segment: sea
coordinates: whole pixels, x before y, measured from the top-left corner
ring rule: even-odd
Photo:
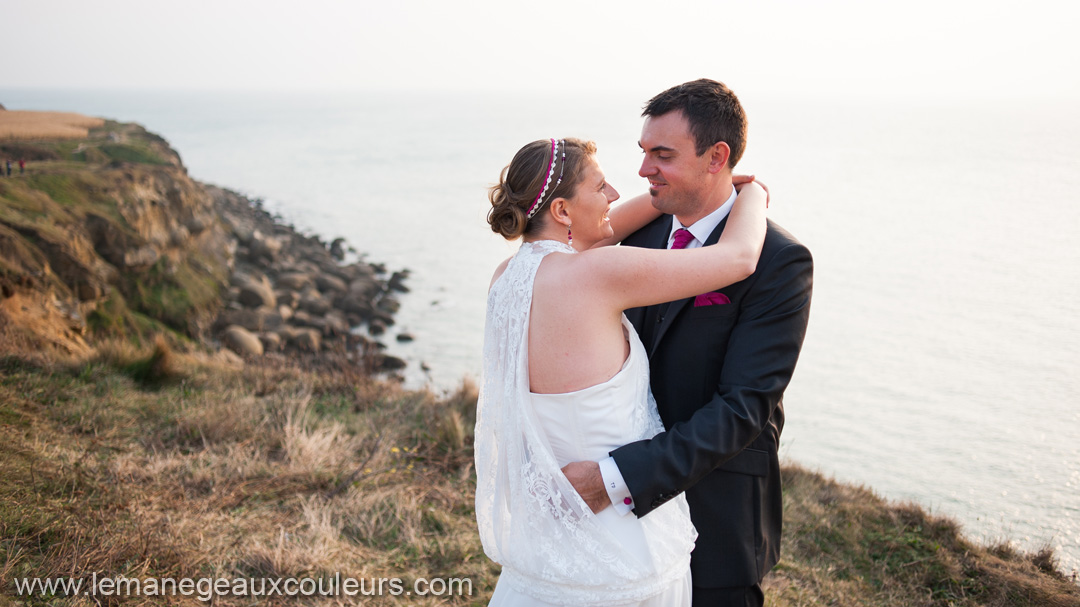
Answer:
[[[815,277],[811,321],[799,365],[785,398],[787,417],[780,456],[846,482],[861,484],[892,500],[917,502],[934,513],[957,518],[971,537],[988,543],[1009,540],[1027,551],[1053,547],[1065,572],[1080,570],[1080,121],[1074,101],[837,100],[742,96],[750,119],[749,146],[738,170],[757,175],[771,190],[770,216],[797,236],[815,255]],[[607,178],[624,196],[640,193],[639,109],[649,94],[534,94],[421,91],[345,92],[341,93],[21,89],[0,88],[0,100],[7,108],[69,111],[140,123],[170,141],[195,179],[243,192],[305,232],[348,241],[363,259],[411,272],[396,323],[383,338],[391,353],[408,360],[407,384],[446,392],[479,375],[486,290],[494,267],[517,249],[486,226],[487,190],[520,146],[535,139],[572,136],[595,140]],[[405,332],[415,341],[396,341]]]

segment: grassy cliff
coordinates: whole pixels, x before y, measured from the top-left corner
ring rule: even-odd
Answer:
[[[86,353],[87,341],[99,337],[117,337],[143,341],[163,333],[179,341],[202,338],[222,306],[222,292],[229,275],[228,235],[203,187],[189,178],[177,154],[161,138],[136,125],[104,121],[83,139],[28,140],[0,140],[0,156],[27,160],[29,171],[0,179],[0,285],[5,299],[18,298],[2,308],[13,322],[35,336],[43,346],[69,353]],[[24,306],[39,312],[39,323],[28,322],[22,313]]]

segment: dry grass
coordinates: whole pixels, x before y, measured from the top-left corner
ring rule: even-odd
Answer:
[[[75,113],[30,111],[9,111],[0,111],[0,140],[70,139],[87,138],[89,129],[105,125],[103,119],[90,117]]]
[[[477,389],[468,383],[450,396],[408,391],[346,369],[325,373],[286,368],[228,366],[207,355],[178,352],[163,342],[142,348],[116,342],[88,358],[63,363],[12,355],[0,356],[0,606],[13,595],[12,577],[82,576],[94,572],[132,577],[321,577],[337,572],[357,578],[399,577],[408,588],[416,577],[454,577],[472,580],[473,596],[364,598],[363,605],[484,605],[497,579],[498,567],[484,557],[475,528],[471,436]],[[966,542],[953,522],[928,515],[916,506],[888,504],[865,489],[838,484],[793,465],[785,468],[785,542],[782,562],[767,580],[769,606],[822,605],[899,606],[1080,606],[1080,588],[1054,571],[1052,554],[1024,555],[1007,546],[983,547]],[[29,604],[92,605],[85,597],[37,598]],[[339,604],[336,598],[289,599],[298,604]],[[254,604],[244,597],[218,597],[220,605]],[[130,597],[125,604],[161,604],[147,597]]]
[[[1048,550],[1026,555],[1007,546],[981,546],[964,538],[956,521],[930,514],[915,504],[890,504],[866,488],[840,484],[794,465],[784,467],[784,552],[780,564],[766,579],[768,606],[787,607],[810,605],[905,607],[1080,607],[1080,586],[1057,571]]]
[[[482,556],[472,512],[471,417],[477,392],[470,385],[449,396],[407,391],[357,374],[319,374],[287,369],[223,369],[198,362],[204,357],[173,352],[160,342],[153,348],[140,349],[117,342],[87,360],[49,366],[10,355],[0,361],[0,534],[0,605],[15,576],[68,576],[100,572],[131,577],[306,576],[399,577],[408,588],[416,577],[471,578],[474,596],[401,600],[390,596],[364,604],[475,605],[489,595],[498,569]],[[159,380],[138,379],[138,370],[157,360]],[[251,604],[250,600],[225,597],[219,604]],[[60,604],[81,604],[66,598]]]

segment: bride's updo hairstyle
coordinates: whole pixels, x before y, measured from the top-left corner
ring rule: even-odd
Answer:
[[[518,151],[509,165],[503,169],[498,184],[490,188],[488,197],[492,206],[487,215],[487,220],[493,231],[510,240],[539,231],[546,220],[544,210],[550,201],[558,197],[571,198],[581,179],[586,159],[596,153],[595,143],[572,138],[561,140],[540,140],[527,144]]]

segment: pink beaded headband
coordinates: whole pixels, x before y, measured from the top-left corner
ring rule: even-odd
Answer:
[[[546,194],[551,183],[558,155],[559,145],[563,145],[562,158],[562,163],[560,166],[560,175],[553,188],[551,188],[553,193],[561,183],[565,166],[566,155],[565,146],[565,140],[558,140],[551,139],[552,148],[551,159],[545,182],[543,187],[527,212],[527,219],[531,219],[543,205],[542,199]]]

